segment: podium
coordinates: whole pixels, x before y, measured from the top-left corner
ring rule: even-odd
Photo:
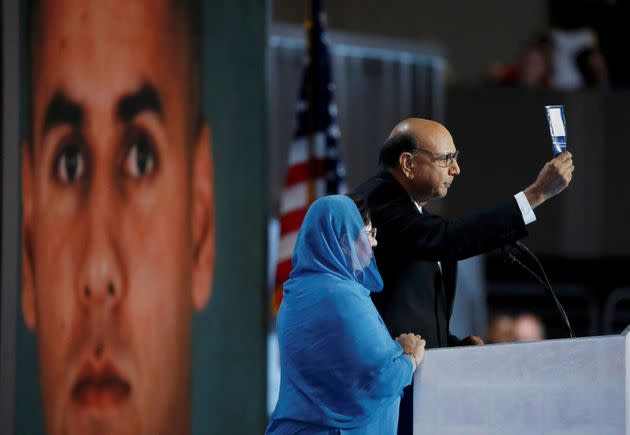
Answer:
[[[620,335],[466,347],[459,347],[428,350],[422,363],[414,375],[414,414],[413,435],[519,435],[524,434],[567,435],[630,435],[630,407],[629,402],[630,380],[630,361],[629,357],[630,331],[630,326]]]

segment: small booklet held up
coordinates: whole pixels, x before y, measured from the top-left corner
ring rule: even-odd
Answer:
[[[553,155],[554,157],[566,150],[567,135],[566,134],[566,124],[563,105],[551,105],[549,106],[545,106],[550,132],[552,143]]]

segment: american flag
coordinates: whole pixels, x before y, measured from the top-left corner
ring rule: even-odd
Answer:
[[[281,198],[280,223],[280,239],[273,300],[273,311],[276,315],[282,299],[283,284],[288,279],[291,268],[291,257],[299,229],[308,208],[314,200],[324,195],[346,193],[345,171],[341,160],[338,146],[340,131],[336,120],[337,110],[334,100],[334,85],[332,81],[331,66],[327,36],[324,29],[325,19],[321,0],[311,0],[311,19],[305,22],[308,42],[308,55],[305,60],[303,77],[296,106],[295,127],[289,153],[288,169],[285,183]]]

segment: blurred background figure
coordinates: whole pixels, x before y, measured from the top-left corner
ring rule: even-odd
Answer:
[[[551,37],[555,48],[553,58],[553,73],[551,85],[554,89],[563,90],[575,90],[584,86],[584,81],[576,63],[576,58],[579,53],[586,49],[592,49],[597,47],[597,37],[594,31],[590,28],[564,29],[556,28],[551,30]]]
[[[511,342],[515,341],[514,330],[514,320],[510,315],[502,313],[496,313],[491,315],[487,331],[487,343],[492,344]]]
[[[585,87],[590,88],[604,89],[609,87],[608,70],[607,65],[603,55],[600,49],[596,47],[590,47],[582,50],[577,54],[575,59],[576,65],[581,76]]]
[[[485,79],[488,84],[493,85],[511,87],[544,88],[549,88],[552,75],[552,62],[554,50],[553,44],[550,38],[547,34],[540,34],[526,43],[522,49],[519,59],[515,61],[492,66],[488,69]]]
[[[544,325],[540,318],[536,315],[531,313],[525,313],[514,318],[513,325],[513,335],[515,341],[531,341],[544,340],[546,337],[546,333]]]
[[[536,341],[546,339],[546,329],[541,319],[538,315],[531,313],[525,313],[515,316],[500,312],[491,314],[486,334],[487,342],[491,344],[525,341]]]

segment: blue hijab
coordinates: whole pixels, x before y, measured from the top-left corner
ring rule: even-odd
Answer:
[[[402,347],[391,338],[369,296],[370,292],[380,291],[384,285],[376,266],[363,221],[353,201],[347,196],[335,195],[322,198],[314,202],[306,214],[294,248],[292,272],[284,287],[283,299],[277,318],[277,330],[280,350],[281,382],[279,399],[271,419],[267,433],[292,433],[299,430],[324,430],[328,428],[350,429],[365,426],[382,413],[383,409],[398,402],[404,386],[410,384],[413,368],[411,361],[403,355]]]

